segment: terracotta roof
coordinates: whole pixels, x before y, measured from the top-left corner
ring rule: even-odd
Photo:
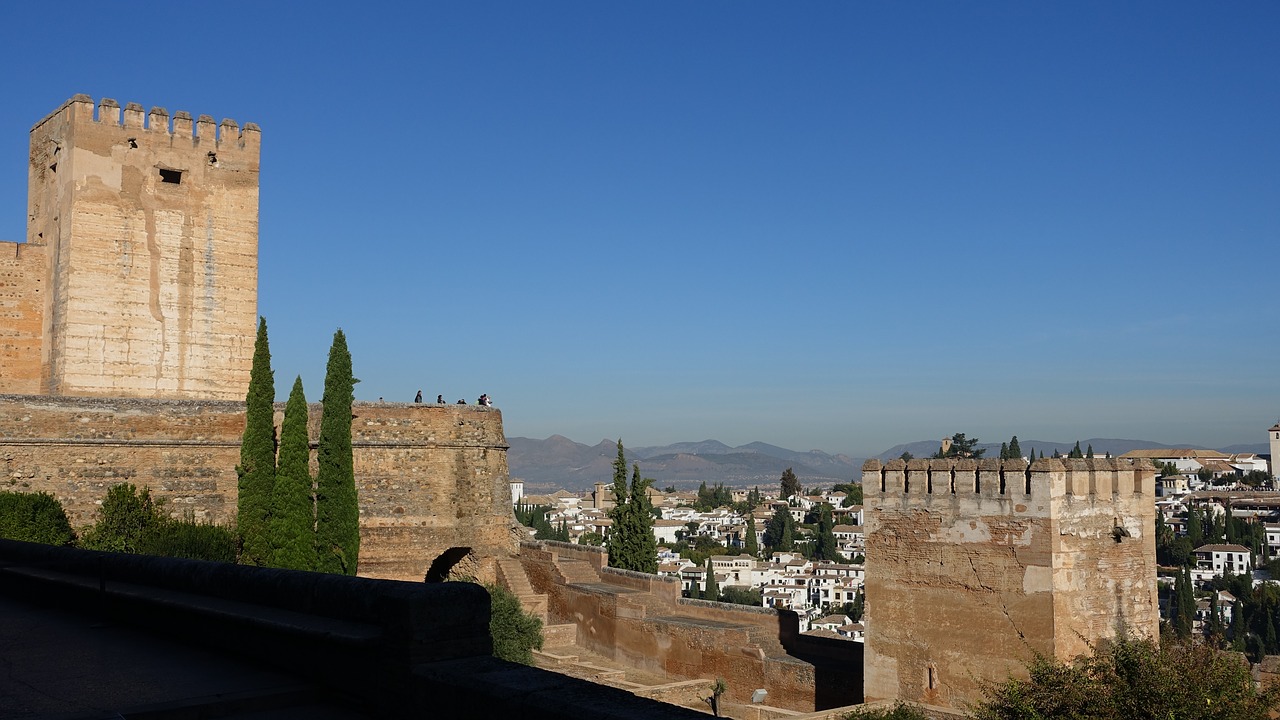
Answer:
[[[1219,552],[1242,553],[1250,553],[1249,548],[1238,544],[1207,544],[1196,548],[1193,552]]]

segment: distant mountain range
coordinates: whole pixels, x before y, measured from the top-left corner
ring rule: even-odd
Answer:
[[[732,486],[770,486],[778,482],[783,471],[790,466],[804,486],[828,485],[858,479],[865,459],[816,451],[794,451],[758,441],[734,448],[713,439],[699,442],[683,442],[664,446],[624,448],[629,463],[638,462],[643,476],[654,479],[659,487],[693,488],[702,482]],[[606,439],[590,447],[556,434],[544,440],[519,437],[509,438],[508,464],[511,476],[526,481],[526,493],[552,489],[585,490],[597,482],[612,483],[612,465],[617,455],[616,441]],[[1117,455],[1136,449],[1183,447],[1138,440],[1095,438],[1080,441],[1082,450],[1092,444],[1095,455]],[[929,440],[897,445],[876,456],[881,461],[896,458],[909,451],[914,457],[927,457],[937,451],[940,442]],[[1022,451],[1052,455],[1055,450],[1065,454],[1074,447],[1075,441],[1069,443],[1018,439]],[[1269,452],[1266,442],[1218,448],[1224,452]],[[1000,443],[979,443],[989,456],[999,456]]]

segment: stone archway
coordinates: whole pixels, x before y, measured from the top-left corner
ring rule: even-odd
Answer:
[[[476,577],[479,568],[479,564],[470,547],[452,547],[442,553],[433,561],[424,578],[426,583],[447,581],[452,576],[464,575]]]

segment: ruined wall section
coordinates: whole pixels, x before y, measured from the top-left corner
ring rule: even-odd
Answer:
[[[244,402],[82,398],[0,395],[0,489],[50,492],[62,502],[74,528],[91,524],[108,487],[124,482],[150,487],[154,495],[166,499],[171,514],[226,524],[235,520],[240,439],[244,428]],[[516,552],[501,412],[490,407],[357,403],[353,407],[353,455],[360,506],[362,544],[360,570],[361,576],[421,581],[434,559],[451,547],[468,547],[476,558],[506,557]],[[313,445],[318,438],[321,405],[311,405],[309,423]],[[283,404],[277,407],[277,424],[282,417]]]
[[[79,94],[32,128],[29,173],[28,243],[48,246],[49,266],[45,304],[42,393],[60,395],[221,399],[240,400],[247,385],[256,317],[258,193],[260,133],[255,125],[201,118],[153,107],[149,114],[132,102],[122,110],[114,100],[104,99],[95,107],[89,98]]]
[[[45,278],[47,273],[46,246],[28,244],[0,242],[0,392],[25,393],[39,393],[41,388],[42,352],[44,314]]]
[[[1154,542],[1154,483],[1150,472],[1118,460],[1093,460],[1069,470],[1058,460],[1040,460],[1029,468],[1023,460],[951,460],[867,461],[863,477],[867,534],[865,696],[870,700],[903,699],[959,708],[981,697],[981,682],[1025,673],[1024,663],[1036,652],[1068,660],[1087,650],[1087,643],[1114,636],[1119,623],[1146,635],[1156,629]]]

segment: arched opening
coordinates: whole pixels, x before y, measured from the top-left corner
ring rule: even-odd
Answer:
[[[454,567],[471,553],[471,547],[453,547],[440,554],[432,563],[425,576],[424,581],[429,583],[434,582],[442,582],[446,580],[450,572]]]

